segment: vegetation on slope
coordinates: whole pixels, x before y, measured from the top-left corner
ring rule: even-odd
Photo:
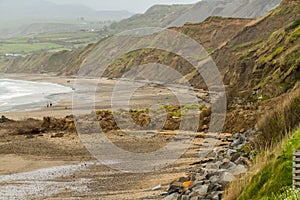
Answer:
[[[277,104],[274,110],[263,115],[257,124],[258,133],[253,141],[254,147],[253,152],[260,152],[256,158],[256,161],[250,170],[251,171],[239,180],[233,183],[227,190],[224,198],[225,200],[248,199],[261,199],[273,197],[269,199],[274,199],[278,196],[286,194],[287,187],[290,187],[292,183],[292,151],[300,149],[300,131],[293,133],[294,130],[299,129],[300,115],[300,90],[298,84],[293,91],[271,100],[267,100],[263,105],[272,105]],[[292,137],[288,142],[286,138],[289,138]]]
[[[188,23],[181,27],[174,27],[170,29],[175,30],[190,37],[199,43],[210,53],[217,49],[221,45],[229,40],[239,32],[243,29],[244,26],[254,21],[254,19],[227,18],[213,16],[208,18],[204,21],[200,23],[192,24]]]
[[[300,89],[298,83],[295,88],[292,92],[282,95],[282,100],[277,99],[269,101],[272,104],[277,103],[278,106],[272,111],[266,114],[259,120],[257,124],[257,128],[261,133],[257,136],[256,140],[256,144],[257,148],[261,149],[270,148],[272,144],[277,144],[284,137],[287,132],[292,131],[295,127],[299,125],[300,119],[299,112],[300,114]]]
[[[211,17],[202,23],[196,24],[186,24],[185,26],[172,29],[183,33],[201,43],[212,56],[223,76],[225,84],[229,86],[229,91],[232,96],[243,96],[248,101],[255,101],[261,96],[265,99],[279,95],[293,88],[300,76],[299,45],[300,41],[299,37],[300,5],[299,0],[292,1],[284,1],[281,5],[261,19],[254,21],[243,19],[226,19],[218,17]],[[89,46],[81,51],[77,51],[57,53],[43,54],[39,56],[34,55],[29,57],[10,60],[0,64],[0,71],[5,72],[51,73],[62,74],[71,75],[75,75],[87,53],[91,51],[97,44]],[[159,63],[167,65],[176,69],[188,79],[193,86],[205,88],[205,83],[199,75],[188,62],[178,56],[168,52],[150,49],[144,49],[142,50],[128,53],[117,60],[107,69],[104,75],[110,78],[114,78],[121,77],[123,73],[136,66],[148,63]],[[168,11],[169,7],[162,7],[158,6],[149,10],[148,13],[157,13],[156,9]],[[89,75],[96,75],[91,73],[94,70],[90,70]]]
[[[249,22],[244,24],[236,19],[224,19],[216,17],[210,18],[203,23],[195,24],[188,24],[181,28],[173,28],[187,35],[204,45],[208,52],[212,53],[212,56],[224,77],[225,84],[229,86],[229,93],[233,96],[240,96],[245,97],[246,101],[256,101],[261,97],[264,99],[277,96],[286,92],[294,87],[300,77],[299,48],[300,39],[299,34],[300,4],[299,1],[284,1],[281,5],[261,19],[257,20],[246,26]],[[155,52],[152,50],[141,50],[143,51],[129,53],[114,63],[106,75],[109,77],[119,77],[133,66],[153,62],[159,62],[167,60],[166,64],[176,69],[180,69],[180,65],[184,66],[184,70],[179,70],[194,86],[205,88],[205,84],[203,80],[190,65],[170,53],[164,52]],[[235,24],[234,22],[240,22]]]
[[[300,1],[283,1],[282,4],[263,18],[245,28],[224,46],[213,54],[218,66],[224,75],[224,79],[225,83],[231,86],[232,90],[236,92],[234,95],[244,95],[249,100],[255,100],[262,95],[264,99],[280,95],[293,88],[300,76],[300,64],[299,60],[300,50],[299,24],[300,16]]]
[[[198,74],[190,63],[179,56],[171,52],[167,52],[162,50],[152,49],[145,49],[137,51],[131,52],[123,56],[118,59],[105,71],[104,76],[111,78],[118,78],[122,76],[124,72],[128,71],[136,66],[145,64],[150,63],[158,63],[166,65],[172,67],[183,75],[186,75],[187,80],[191,80],[191,83],[197,86],[198,79],[200,78]],[[210,17],[202,23],[196,24],[187,24],[182,27],[175,27],[170,29],[186,35],[193,39],[202,45],[208,52],[212,52],[241,30],[247,24],[253,20],[251,19],[237,19],[217,17]]]
[[[59,74],[64,68],[64,74],[71,75],[76,74],[85,56],[87,52],[89,52],[98,45],[96,44],[89,46],[83,50],[75,50],[71,52],[47,53],[48,54],[35,55],[29,56],[25,58],[11,59],[0,64],[0,70],[6,72],[16,72],[39,73],[43,72],[46,73],[55,73]],[[185,34],[203,45],[208,51],[212,51],[218,48],[218,46],[225,42],[242,29],[242,27],[249,23],[252,20],[246,19],[229,19],[217,17],[211,17],[204,22],[197,24],[188,24],[182,27],[174,28],[175,30]],[[123,73],[138,65],[149,63],[159,63],[167,65],[174,68],[183,74],[190,74],[191,78],[193,77],[192,70],[192,66],[186,61],[170,52],[164,52],[160,50],[148,49],[144,49],[139,51],[129,53],[121,57],[112,64],[105,73],[104,75],[110,78],[114,78],[121,77]],[[83,59],[76,59],[78,58],[83,58]]]
[[[268,157],[268,161],[261,169],[257,174],[253,176],[249,185],[245,188],[243,192],[239,198],[241,200],[249,200],[247,199],[260,200],[264,199],[266,200],[275,198],[280,195],[285,193],[287,187],[292,186],[292,167],[293,151],[300,149],[300,131],[296,131],[298,132],[293,133],[290,139],[286,141],[281,150],[279,154],[272,154]]]

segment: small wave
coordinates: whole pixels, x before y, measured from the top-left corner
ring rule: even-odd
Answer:
[[[7,105],[9,103],[7,102],[0,102],[0,107],[3,106]]]
[[[72,88],[57,84],[53,83],[28,81],[8,79],[0,79],[0,112],[19,111],[32,110],[34,106],[35,108],[39,108],[45,104],[49,100],[50,96],[61,94],[72,93]],[[38,104],[40,105],[33,106],[33,104]]]

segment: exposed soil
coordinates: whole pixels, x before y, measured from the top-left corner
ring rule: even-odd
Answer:
[[[113,170],[114,166],[119,164],[114,160],[102,165],[93,157],[83,144],[76,132],[73,116],[69,115],[70,110],[66,110],[58,103],[53,109],[16,113],[10,113],[4,114],[14,119],[1,118],[0,129],[0,147],[1,161],[0,174],[0,193],[5,195],[31,199],[41,197],[45,198],[58,199],[76,197],[84,199],[128,199],[158,199],[163,198],[160,194],[166,190],[170,182],[184,176],[188,176],[192,172],[199,170],[196,163],[200,162],[199,151],[207,130],[209,121],[209,112],[203,111],[204,115],[200,119],[199,125],[200,129],[196,134],[191,146],[180,158],[163,169],[146,173],[129,173]],[[155,151],[163,147],[174,139],[180,121],[177,116],[179,107],[173,99],[172,94],[160,87],[150,87],[158,92],[149,93],[147,88],[141,89],[132,98],[132,106],[131,117],[139,126],[146,126],[138,132],[131,129],[121,130],[115,125],[111,112],[106,110],[98,112],[98,123],[104,128],[107,138],[120,148],[133,153],[146,153]],[[151,129],[147,128],[150,118],[145,108],[158,100],[162,102],[175,102],[175,107],[168,107],[167,124],[163,130],[156,133]],[[179,144],[184,143],[186,135],[180,134],[176,139]],[[39,192],[33,192],[42,185],[50,184],[48,188],[40,188]],[[161,189],[154,191],[150,190],[157,185],[162,185]],[[65,113],[65,117],[55,117],[56,111],[61,114]],[[106,107],[105,103],[110,101],[102,97],[103,107]],[[25,178],[37,176],[38,180]],[[70,100],[62,100],[64,106]],[[25,116],[31,116],[35,119],[25,119]],[[110,80],[105,87],[110,88]],[[223,148],[225,144],[220,143],[220,148]],[[22,190],[28,193],[16,193]],[[161,162],[169,162],[162,158]],[[67,80],[58,79],[63,83]],[[117,116],[123,116],[120,111]],[[67,165],[61,169],[60,165]],[[16,191],[11,194],[7,191]],[[27,172],[24,174],[17,174],[21,172]],[[21,186],[26,182],[26,186]],[[180,145],[175,147],[180,148]]]
[[[0,145],[1,159],[5,164],[1,166],[1,174],[12,174],[11,176],[0,176],[0,192],[4,193],[8,192],[5,188],[9,186],[15,189],[19,185],[13,186],[13,182],[24,183],[23,176],[34,176],[42,172],[36,171],[31,171],[41,168],[47,168],[52,174],[44,173],[39,180],[43,184],[56,183],[56,190],[53,184],[47,188],[42,188],[38,196],[32,194],[32,190],[37,190],[36,182],[28,180],[27,186],[22,189],[29,189],[28,196],[18,193],[9,195],[25,198],[35,198],[40,197],[56,199],[76,197],[84,199],[124,199],[162,199],[161,193],[167,189],[169,183],[179,177],[187,176],[192,172],[199,170],[197,166],[192,164],[199,161],[199,149],[206,134],[203,132],[196,133],[195,137],[191,146],[180,158],[167,167],[160,170],[147,173],[129,173],[113,170],[114,167],[117,163],[113,160],[105,166],[95,161],[93,157],[86,149],[76,133],[71,133],[67,130],[58,132],[51,128],[45,129],[43,133],[18,133],[14,132],[16,124],[18,124],[18,130],[22,127],[28,129],[29,125],[36,126],[43,126],[43,121],[34,120],[18,121],[8,121],[1,123]],[[117,146],[127,151],[135,153],[148,152],[152,152],[166,145],[177,133],[176,131],[162,131],[152,137],[144,139],[134,137],[119,130],[113,130],[106,133],[107,137]],[[53,166],[62,164],[67,165],[73,164],[73,167],[62,168]],[[131,133],[144,136],[150,133],[145,131],[143,132]],[[150,190],[157,185],[162,185],[162,188],[156,191]],[[185,136],[183,135],[177,140],[184,141]],[[28,174],[14,174],[16,172],[28,172]],[[62,170],[67,170],[65,175],[60,175]],[[23,167],[10,167],[13,165],[23,165]],[[219,148],[223,148],[224,144],[220,144]],[[63,186],[57,183],[64,183]],[[83,163],[78,165],[75,163]]]

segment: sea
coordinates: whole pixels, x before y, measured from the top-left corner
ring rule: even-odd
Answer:
[[[43,82],[26,81],[22,80],[6,79],[0,79],[0,113],[22,111],[27,111],[39,109],[46,107],[48,103],[52,102],[53,103],[57,102],[62,95],[67,94],[72,92],[72,89],[73,88],[53,83]]]

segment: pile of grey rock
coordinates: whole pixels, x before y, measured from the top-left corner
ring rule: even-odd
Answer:
[[[253,138],[256,133],[255,130],[251,129],[243,133],[238,133],[233,135],[229,134],[221,135],[219,141],[220,139],[219,148],[214,149],[214,155],[210,158],[206,158],[199,162],[193,164],[197,166],[197,171],[193,172],[189,177],[181,178],[177,181],[175,181],[170,184],[168,192],[164,194],[166,200],[221,200],[226,187],[230,183],[247,172],[251,164],[249,156],[249,151],[253,142]],[[187,183],[191,183],[186,189]],[[223,146],[224,144],[228,145]]]

